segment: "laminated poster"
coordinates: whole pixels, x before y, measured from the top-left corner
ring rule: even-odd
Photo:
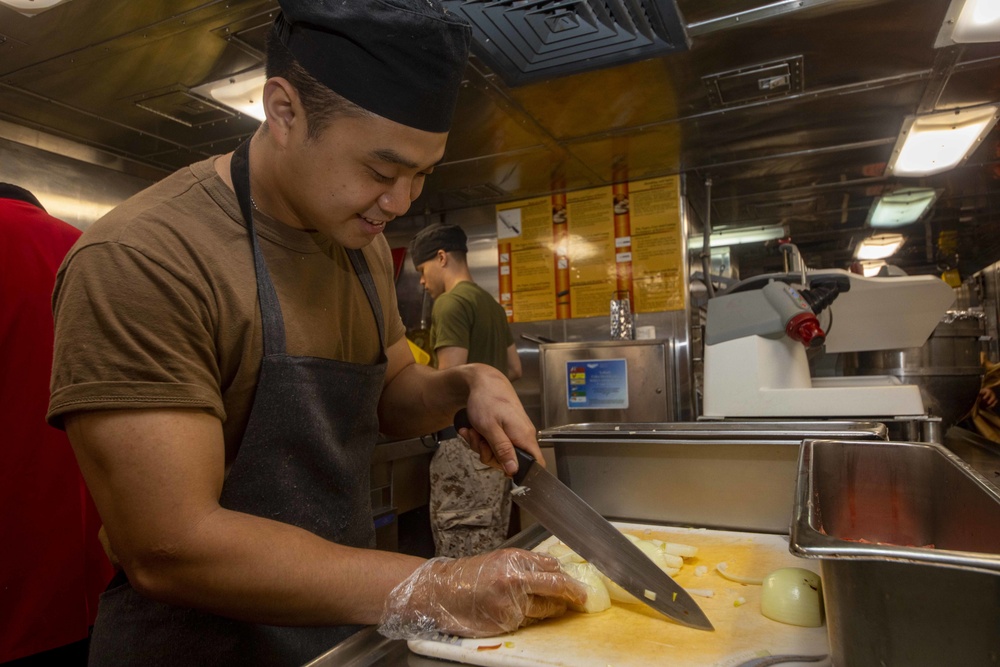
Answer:
[[[684,267],[685,255],[681,232],[680,176],[670,176],[564,193],[503,204],[496,208],[498,246],[500,299],[511,323],[561,319],[609,316],[611,299],[627,293],[634,313],[680,310],[685,307]]]

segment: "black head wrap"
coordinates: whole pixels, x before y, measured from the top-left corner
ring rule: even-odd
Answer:
[[[410,243],[410,255],[415,268],[435,257],[439,249],[448,252],[457,251],[467,253],[467,237],[463,229],[459,226],[440,223],[434,223],[418,232]]]
[[[461,81],[466,67],[472,30],[464,20],[444,9],[438,0],[278,0],[281,9],[273,28],[280,40],[311,75],[338,94],[364,109],[395,122],[426,131],[444,132],[449,130]]]

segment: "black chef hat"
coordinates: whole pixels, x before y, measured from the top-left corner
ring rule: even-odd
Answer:
[[[459,88],[466,66],[472,29],[464,20],[443,8],[439,0],[279,0],[281,11],[273,26],[279,39],[311,75],[338,94],[362,108],[390,120],[425,131],[444,132],[449,130]]]
[[[461,227],[442,223],[435,223],[419,231],[410,243],[410,254],[415,268],[434,258],[438,250],[467,252],[467,236]]]

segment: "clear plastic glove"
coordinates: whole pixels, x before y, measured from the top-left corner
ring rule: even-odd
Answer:
[[[530,621],[560,615],[565,612],[568,602],[582,604],[586,598],[586,589],[578,582],[562,573],[557,560],[551,557],[518,549],[504,549],[461,559],[435,558],[423,564],[393,590],[387,600],[378,632],[391,639],[432,638],[439,633],[471,637],[491,636],[510,632]]]

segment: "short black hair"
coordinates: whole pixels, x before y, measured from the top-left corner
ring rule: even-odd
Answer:
[[[341,116],[361,118],[375,115],[344,98],[316,79],[305,70],[272,29],[267,35],[265,73],[268,78],[277,77],[285,78],[297,91],[306,114],[307,126],[307,136],[311,139],[316,139],[334,118]]]
[[[5,183],[0,183],[0,198],[17,200],[29,203],[44,211],[44,207],[34,195],[28,190],[22,187],[13,184]]]

